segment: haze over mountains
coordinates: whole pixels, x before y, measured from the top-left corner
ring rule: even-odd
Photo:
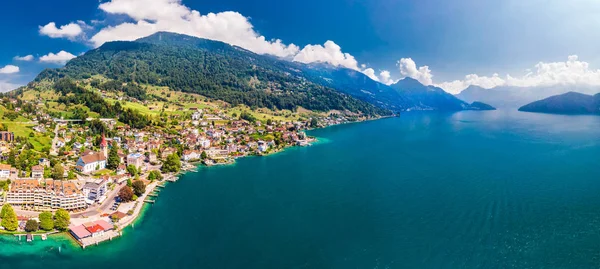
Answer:
[[[449,111],[494,109],[484,104],[477,103],[473,106],[435,86],[426,86],[411,78],[405,78],[390,86],[374,81],[359,71],[322,64],[307,64],[292,62],[272,56],[256,54],[247,50],[221,42],[166,32],[161,32],[133,41],[121,41],[109,42],[70,61],[62,68],[45,70],[35,80],[54,80],[66,76],[76,79],[87,79],[96,75],[123,82],[167,86],[175,90],[196,93],[212,98],[235,104],[282,109],[294,109],[299,106],[309,109],[322,111],[333,110],[344,110],[363,113],[369,115],[386,115],[394,111],[417,110],[432,110]]]
[[[578,85],[559,85],[549,86],[527,87],[504,86],[500,86],[490,89],[485,89],[481,87],[472,85],[455,96],[467,102],[480,101],[486,103],[498,108],[509,109],[516,109],[535,101],[562,94],[569,92],[577,92],[585,94],[595,94],[600,92],[600,87],[596,86]]]

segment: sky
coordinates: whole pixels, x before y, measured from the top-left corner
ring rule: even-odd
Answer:
[[[270,0],[83,0],[20,0],[1,2],[0,15],[0,91],[6,91],[29,82],[43,69],[61,67],[69,60],[106,42],[117,40],[133,40],[160,31],[169,31],[222,41],[245,48],[260,54],[270,54],[290,60],[307,63],[322,62],[359,71],[380,82],[390,84],[405,77],[412,77],[424,84],[438,86],[451,93],[457,93],[471,85],[492,88],[498,86],[542,86],[560,84],[577,84],[600,85],[600,71],[595,63],[600,64],[600,34],[600,0],[511,0],[499,1],[477,0],[314,0],[292,1]]]

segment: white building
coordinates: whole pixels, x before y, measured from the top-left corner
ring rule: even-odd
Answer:
[[[76,164],[76,169],[83,173],[89,173],[106,168],[106,156],[101,151],[96,153],[91,153],[80,157]]]

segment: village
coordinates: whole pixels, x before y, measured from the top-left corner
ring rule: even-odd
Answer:
[[[152,204],[167,181],[176,182],[179,172],[197,169],[198,164],[207,166],[231,164],[238,158],[251,155],[259,156],[275,153],[291,146],[309,146],[315,139],[306,135],[304,130],[349,122],[344,116],[331,116],[292,121],[258,120],[248,113],[233,114],[213,108],[205,109],[192,107],[183,112],[183,116],[172,117],[168,128],[134,128],[115,119],[87,117],[83,119],[66,119],[53,117],[43,109],[44,104],[4,98],[3,104],[12,104],[18,115],[31,121],[33,132],[26,137],[17,136],[9,127],[0,132],[0,150],[2,154],[0,168],[0,202],[2,206],[0,232],[19,236],[26,235],[28,241],[34,240],[36,233],[44,240],[48,234],[56,232],[67,232],[84,247],[121,236],[121,230],[133,223],[145,203]],[[50,135],[51,139],[50,145],[33,145],[32,141],[39,142],[42,134]]]

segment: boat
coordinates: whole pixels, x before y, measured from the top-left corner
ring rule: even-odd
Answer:
[[[27,243],[28,242],[32,242],[33,240],[33,235],[28,233],[26,236]]]
[[[42,241],[45,241],[47,239],[47,235],[46,234],[42,234],[41,237]]]

